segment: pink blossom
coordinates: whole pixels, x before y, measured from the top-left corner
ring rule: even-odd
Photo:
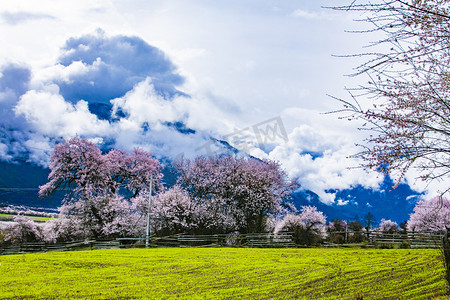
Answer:
[[[101,237],[134,236],[142,234],[145,227],[146,210],[142,208],[143,197],[147,198],[150,183],[157,189],[161,188],[160,182],[162,178],[160,162],[143,150],[136,149],[130,154],[120,150],[112,150],[104,154],[91,142],[78,138],[74,138],[56,146],[51,158],[49,182],[40,187],[40,196],[46,196],[61,188],[67,188],[72,190],[65,203],[60,209],[60,214],[58,220],[51,221],[46,228],[48,240],[75,239],[94,237]]]
[[[326,218],[322,212],[318,211],[316,207],[312,206],[302,206],[299,214],[294,214],[288,213],[275,227],[275,233],[285,230],[289,231],[296,227],[300,227],[307,231],[314,231],[321,234],[325,231]]]
[[[203,222],[206,227],[224,231],[237,230],[243,232],[260,232],[265,226],[265,220],[272,214],[279,212],[282,208],[283,200],[289,198],[292,190],[295,186],[292,182],[288,181],[286,174],[280,167],[278,163],[268,160],[258,160],[253,158],[228,156],[219,156],[215,157],[199,157],[192,161],[188,160],[177,163],[180,176],[177,183],[185,189],[193,200],[199,203],[204,211]]]
[[[443,232],[450,227],[450,200],[439,196],[435,197],[428,201],[419,201],[415,207],[413,212],[410,216],[408,223],[408,230],[412,231],[421,232]]]
[[[384,233],[393,233],[397,231],[398,229],[398,224],[395,222],[388,219],[381,219],[380,225],[378,229],[378,231],[380,231]]]
[[[199,203],[192,200],[188,193],[179,186],[177,185],[155,196],[152,201],[151,213],[153,222],[152,226],[156,232],[162,232],[166,234],[188,232],[197,229],[198,225],[199,227],[202,210]]]
[[[16,216],[13,220],[12,224],[6,226],[3,230],[5,233],[4,241],[7,243],[16,243],[37,242],[43,240],[43,234],[41,226],[36,223],[28,218],[20,216]]]

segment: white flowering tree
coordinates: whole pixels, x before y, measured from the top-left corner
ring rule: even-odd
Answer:
[[[390,234],[394,233],[398,231],[398,226],[397,222],[395,222],[389,219],[383,219],[385,218],[381,219],[379,228],[377,228],[377,230],[383,233]]]
[[[145,219],[143,206],[147,197],[150,184],[158,185],[162,177],[160,163],[148,153],[137,148],[129,154],[119,150],[112,150],[104,154],[91,142],[78,138],[73,138],[56,146],[51,157],[49,182],[40,187],[39,195],[43,197],[63,188],[70,191],[60,211],[59,219],[52,223],[57,232],[54,236],[58,239],[73,239],[83,237],[103,238],[139,234],[142,230]]]
[[[274,234],[283,231],[289,231],[294,232],[295,241],[297,244],[310,245],[319,242],[323,238],[325,233],[326,217],[322,212],[318,211],[316,207],[312,206],[302,206],[299,214],[287,213],[284,218],[275,225]]]
[[[407,224],[409,231],[420,232],[445,232],[450,226],[450,200],[439,196],[433,198],[428,201],[419,201],[414,208],[413,213],[411,214]]]
[[[288,180],[286,173],[281,169],[278,163],[268,160],[259,160],[254,158],[227,156],[199,157],[192,161],[188,160],[180,162],[177,166],[180,175],[178,184],[187,191],[192,200],[196,202],[203,211],[199,226],[209,231],[222,232],[238,231],[242,233],[253,232],[259,232],[264,231],[267,217],[281,210],[283,199],[289,198],[295,185],[292,181]]]

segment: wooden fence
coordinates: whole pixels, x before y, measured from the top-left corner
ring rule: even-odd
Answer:
[[[152,237],[149,242],[149,246],[153,248],[158,247],[220,247],[224,246],[235,247],[265,247],[263,248],[274,247],[278,248],[285,247],[295,247],[291,233],[276,234],[278,235],[263,233],[260,234],[242,234],[236,235],[232,234],[200,235],[188,235],[182,234],[163,237]],[[142,248],[146,247],[146,238],[119,238],[112,240],[91,240],[52,244],[40,243],[26,243],[4,247],[0,247],[0,255],[11,254],[20,254],[36,252],[61,251],[86,250],[108,249],[129,248]]]
[[[272,247],[291,247],[295,246],[292,235],[291,233],[276,234],[268,233],[254,233],[250,234],[227,234],[205,235],[177,235],[166,237],[157,237],[153,238],[152,245],[163,246],[233,246],[256,247],[265,247],[263,248]]]
[[[367,234],[367,232],[341,231],[343,232],[334,232],[329,234],[329,238],[340,234],[342,243],[338,244],[334,243],[326,243],[330,246],[351,245],[352,238],[358,235],[361,239],[360,241],[365,243],[366,246],[378,247],[387,246],[399,248],[401,247],[410,248],[440,248],[444,234],[438,234],[430,232],[428,233],[421,233],[409,232],[403,233],[399,232],[389,233],[385,233],[377,231],[372,231]],[[359,243],[353,243],[357,245]]]
[[[105,249],[120,248],[120,242],[116,240],[103,241],[91,240],[87,240],[85,241],[75,241],[63,243],[50,244],[46,243],[27,243],[12,245],[5,247],[0,247],[0,255],[11,254],[21,254],[37,252],[62,251],[84,250]]]
[[[423,233],[392,233],[392,234],[377,232],[372,232],[369,236],[369,241],[373,243],[381,244],[402,245],[408,246],[412,248],[439,248],[442,243],[443,234]]]
[[[292,233],[284,232],[275,235],[270,233],[236,234],[196,235],[189,235],[183,234],[161,237],[152,237],[149,242],[149,246],[153,248],[158,247],[220,247],[224,246],[233,247],[239,247],[284,248],[297,246],[294,242]],[[146,238],[119,238],[112,240],[94,240],[78,241],[54,244],[38,243],[26,243],[4,247],[0,247],[0,255],[5,254],[19,254],[37,252],[60,251],[85,250],[106,249],[133,248],[142,248],[146,247]],[[369,247],[381,247],[385,246],[398,248],[402,247],[415,248],[440,248],[443,235],[428,233],[395,233],[389,234],[374,231],[368,234],[364,234],[364,246]],[[339,244],[326,242],[322,245],[330,247],[361,246],[363,244],[353,243],[354,244],[345,243]],[[347,238],[356,232],[336,232],[332,234],[346,234]]]

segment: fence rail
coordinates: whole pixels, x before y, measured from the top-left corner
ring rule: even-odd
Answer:
[[[353,231],[343,231],[341,232],[333,232],[328,235],[333,236],[341,235],[343,238],[341,243],[346,244],[350,241],[356,236],[361,237],[361,241],[368,243],[368,245],[376,246],[380,244],[395,246],[403,245],[407,247],[414,248],[440,248],[444,234],[438,234],[430,232],[429,233],[403,232],[385,233],[377,231],[372,231],[368,233],[360,231],[357,232]]]
[[[153,236],[150,240],[150,247],[218,247],[225,246],[244,247],[279,248],[296,247],[293,234],[289,232],[285,232],[277,234],[265,233],[241,234],[190,235],[182,234],[160,237]],[[41,243],[26,243],[4,247],[0,247],[0,255],[9,254],[19,254],[36,252],[59,251],[84,250],[105,249],[134,248],[143,248],[146,244],[146,238],[119,238],[112,240],[96,240],[74,241],[70,242],[53,244]],[[439,248],[444,234],[404,233],[383,233],[374,231],[368,234],[364,233],[364,245],[367,247],[373,247],[383,245],[388,245],[394,247],[406,246],[410,248]],[[342,247],[359,246],[362,244],[357,244],[325,242],[322,246],[333,247]],[[348,232],[334,232],[335,235],[344,234],[348,237],[354,234],[363,234],[360,232]]]
[[[187,235],[183,234],[161,237],[152,237],[150,240],[150,247],[216,247],[226,246],[247,247],[275,247],[279,248],[284,247],[295,247],[291,233],[286,233],[274,235],[274,234],[263,233],[261,234],[241,234],[237,235],[231,234],[201,235]],[[41,243],[26,243],[4,247],[0,247],[0,255],[11,254],[22,254],[36,252],[61,251],[82,250],[107,249],[130,248],[144,248],[146,244],[146,238],[119,238],[112,240],[90,240],[51,244]]]

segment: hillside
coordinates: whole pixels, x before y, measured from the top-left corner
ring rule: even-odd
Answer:
[[[39,186],[46,183],[49,172],[49,170],[36,165],[23,162],[11,163],[0,161],[0,206],[9,205],[22,205],[27,207],[40,208],[44,210],[52,211],[60,205],[64,195],[61,193],[57,193],[53,196],[42,199],[38,197]]]
[[[336,193],[336,199],[335,203],[329,205],[322,203],[317,195],[307,190],[297,191],[292,196],[295,206],[298,208],[303,205],[311,205],[315,206],[327,216],[327,222],[337,218],[349,221],[353,221],[357,218],[360,222],[364,223],[364,217],[370,212],[374,217],[377,225],[382,218],[387,219],[391,219],[399,224],[409,219],[409,214],[413,213],[413,209],[421,194],[414,191],[406,184],[400,184],[396,189],[392,187],[396,184],[387,176],[379,190],[368,189],[360,186],[351,189],[330,191]]]

